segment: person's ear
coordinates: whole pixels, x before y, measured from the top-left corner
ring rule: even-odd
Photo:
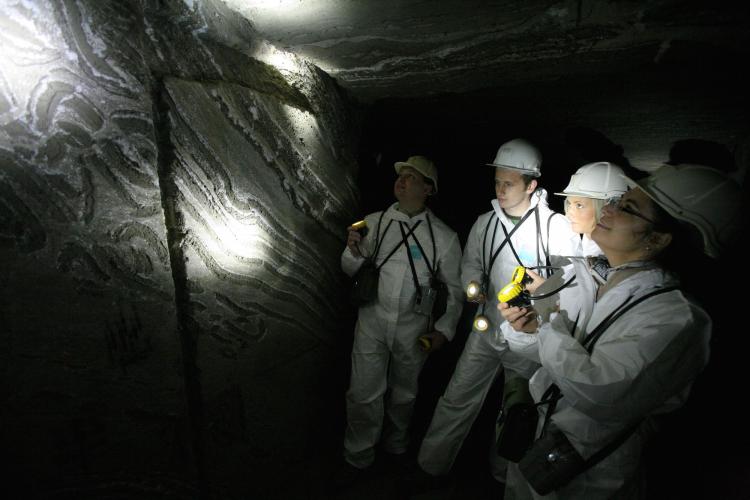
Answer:
[[[653,231],[649,236],[647,240],[647,253],[651,255],[657,254],[664,250],[671,243],[672,239],[672,234]]]
[[[529,194],[533,193],[536,190],[538,183],[536,179],[532,179],[529,183],[526,190],[526,193]]]
[[[430,183],[425,183],[425,195],[428,197],[434,194],[434,188],[432,184]]]

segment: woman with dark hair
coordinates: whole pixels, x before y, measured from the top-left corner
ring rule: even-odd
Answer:
[[[560,292],[559,310],[543,323],[533,307],[510,307],[502,302],[498,307],[506,320],[501,329],[511,349],[542,363],[528,384],[539,413],[537,438],[521,461],[509,467],[505,498],[640,498],[644,496],[641,451],[654,427],[654,417],[680,407],[685,402],[693,381],[708,361],[712,321],[704,309],[682,291],[679,277],[667,267],[684,262],[691,244],[699,243],[702,252],[716,258],[740,224],[740,188],[721,172],[705,167],[692,165],[664,166],[639,182],[627,179],[630,188],[619,201],[606,206],[591,236],[606,256],[609,268],[591,268],[591,259],[575,259],[564,270],[563,279],[571,284]]]

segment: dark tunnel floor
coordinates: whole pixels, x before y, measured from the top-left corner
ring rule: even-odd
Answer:
[[[478,467],[472,470],[467,469],[459,470],[452,474],[450,482],[441,487],[411,494],[400,482],[402,472],[395,465],[379,457],[372,469],[366,476],[348,486],[339,488],[332,486],[331,478],[337,469],[338,456],[330,461],[313,466],[308,472],[312,479],[307,482],[310,489],[306,492],[300,491],[301,498],[308,498],[316,500],[328,499],[345,500],[351,499],[374,500],[455,500],[469,498],[480,500],[503,499],[502,486],[492,478],[486,468]]]
[[[299,498],[349,500],[347,499],[380,500],[408,499],[419,500],[441,500],[458,499],[497,500],[503,498],[503,486],[491,477],[488,455],[495,419],[501,402],[503,377],[499,377],[488,394],[487,399],[460,451],[447,484],[441,488],[410,495],[406,492],[399,480],[410,465],[415,466],[418,448],[430,422],[436,404],[448,383],[463,348],[474,311],[468,306],[463,312],[454,341],[448,344],[438,353],[429,358],[420,375],[420,389],[412,422],[412,440],[406,466],[393,464],[385,454],[378,452],[372,471],[349,487],[336,489],[332,480],[342,463],[341,448],[313,460],[305,471],[305,491],[298,490]]]
[[[684,407],[661,421],[661,429],[647,448],[643,458],[647,484],[646,499],[745,499],[750,488],[750,469],[741,446],[726,446],[738,437],[731,426],[717,426],[717,402],[723,399],[723,391],[716,389],[732,370],[732,364],[712,364],[695,383],[691,397]],[[500,406],[503,377],[498,377],[457,458],[447,486],[410,496],[399,482],[401,471],[379,454],[372,472],[350,487],[336,491],[331,480],[342,461],[340,448],[334,451],[328,446],[324,454],[315,458],[303,470],[303,478],[295,484],[294,493],[284,498],[316,499],[352,499],[375,500],[410,499],[416,500],[485,499],[503,500],[503,486],[494,480],[490,473],[488,456],[495,419]],[[411,459],[412,464],[437,402],[449,381],[468,332],[460,327],[454,340],[427,362],[420,376],[420,390],[413,419]],[[468,325],[474,311],[467,307],[459,324]],[[718,344],[715,350],[720,351],[727,346]],[[717,353],[720,358],[728,353]]]
[[[334,456],[313,464],[306,472],[308,491],[299,491],[300,498],[345,500],[352,499],[375,500],[453,500],[470,498],[480,500],[503,499],[503,486],[492,478],[487,461],[460,456],[446,484],[438,488],[412,493],[401,482],[405,472],[415,463],[414,452],[410,452],[409,466],[396,465],[380,452],[371,470],[350,485],[344,486],[336,486],[335,479],[336,473],[341,465],[340,455]],[[477,458],[487,457],[485,453],[476,453]]]

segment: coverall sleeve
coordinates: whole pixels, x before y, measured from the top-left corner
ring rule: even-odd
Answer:
[[[378,230],[377,226],[380,212],[368,215],[365,219],[367,223],[368,230],[367,235],[363,237],[359,244],[359,248],[364,255],[369,256],[373,254]],[[365,261],[365,256],[356,257],[351,251],[347,245],[341,255],[341,269],[350,277],[354,276]]]
[[[547,323],[548,320],[551,324],[551,328],[555,331],[569,332],[572,328],[572,323],[566,320],[567,315],[548,311],[546,315],[540,315],[540,323],[539,328],[536,333],[531,334],[514,330],[508,322],[503,322],[500,328],[503,335],[508,344],[510,350],[524,357],[537,363],[541,363],[539,348],[539,332]]]
[[[511,351],[527,359],[540,363],[537,334],[531,334],[515,331],[508,322],[504,321],[499,327]]]
[[[670,292],[637,305],[614,322],[600,338],[591,354],[555,321],[542,325],[538,335],[539,356],[542,363],[561,390],[564,397],[574,408],[599,421],[621,422],[625,414],[631,421],[645,417],[671,398],[686,390],[708,361],[708,342],[712,323],[704,311],[685,300],[679,292]]]
[[[358,257],[353,255],[348,247],[345,247],[341,257],[341,267],[344,272],[350,277],[354,276],[359,269],[365,261],[364,257]]]
[[[477,218],[468,236],[461,263],[461,280],[462,290],[465,290],[469,282],[474,281],[480,282],[482,275],[482,266],[481,253],[482,249],[481,226]]]
[[[439,263],[438,272],[438,278],[447,285],[448,293],[446,312],[435,323],[434,329],[442,333],[448,340],[452,340],[455,333],[456,326],[461,314],[463,306],[463,289],[460,278],[461,249],[459,240],[456,234],[452,232],[452,235],[448,242],[447,249],[442,255]]]

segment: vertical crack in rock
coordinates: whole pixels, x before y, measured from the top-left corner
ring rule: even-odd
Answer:
[[[175,159],[173,146],[170,137],[169,103],[162,76],[154,75],[152,96],[153,102],[154,128],[158,150],[157,167],[162,206],[164,213],[170,264],[174,286],[175,303],[177,315],[177,328],[182,354],[182,373],[184,382],[189,433],[197,483],[201,499],[209,498],[205,467],[204,412],[199,368],[197,364],[197,342],[198,326],[193,317],[188,285],[184,251],[182,247],[184,238],[183,221],[176,207],[177,191],[171,166]]]

